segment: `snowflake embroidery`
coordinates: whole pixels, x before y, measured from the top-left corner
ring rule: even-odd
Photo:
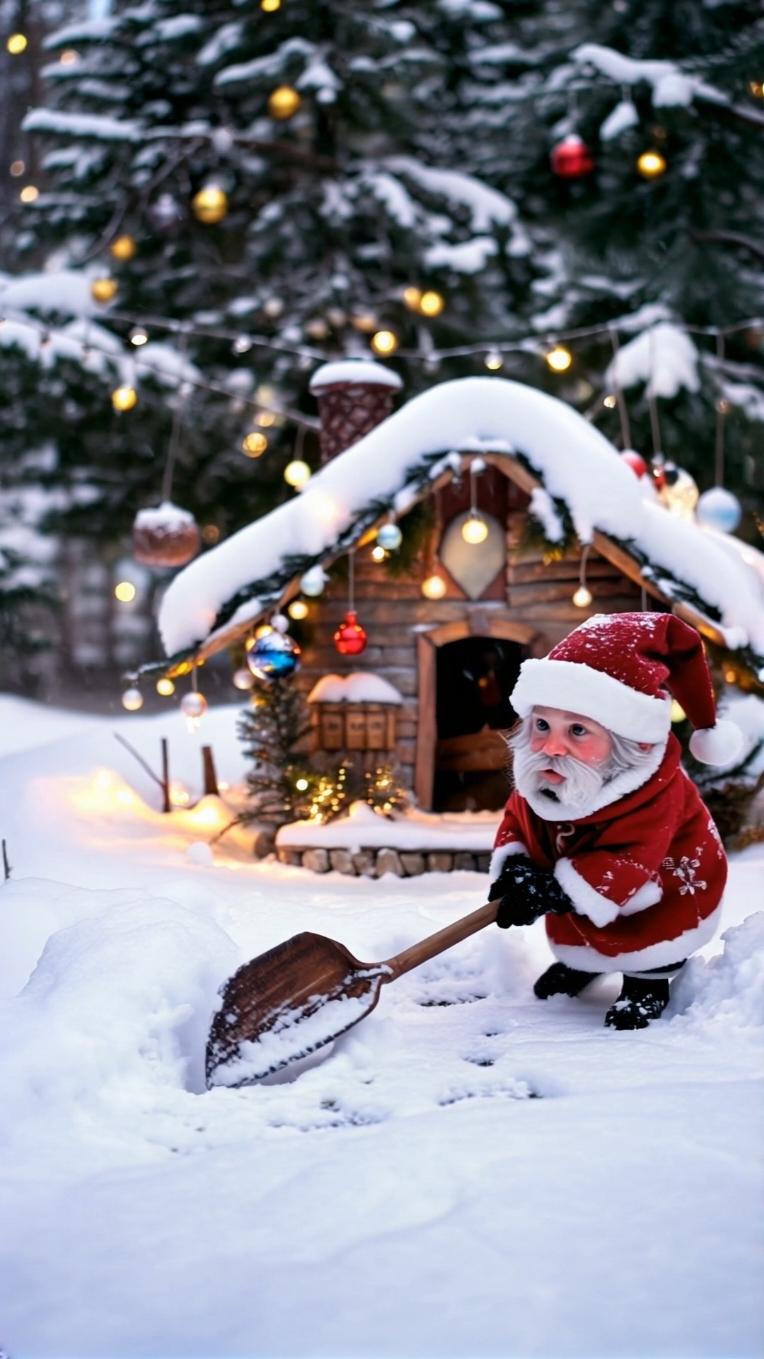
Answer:
[[[662,864],[662,868],[671,871],[673,876],[680,881],[679,894],[684,895],[688,893],[692,895],[698,890],[706,890],[708,883],[704,880],[696,879],[696,874],[700,866],[700,857],[691,859],[685,855],[677,861],[672,857],[667,857]],[[696,853],[700,853],[700,847],[697,847]]]
[[[719,831],[712,817],[709,816],[706,828],[709,835],[715,843],[717,858],[721,859],[725,856]]]

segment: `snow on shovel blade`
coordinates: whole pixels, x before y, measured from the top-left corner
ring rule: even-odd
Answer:
[[[342,944],[311,932],[300,933],[242,966],[222,988],[221,1005],[213,1020],[206,1053],[207,1086],[237,1087],[253,1083],[321,1048],[365,1017],[376,1005],[383,981],[389,978],[392,970],[384,963],[366,965],[356,960]]]

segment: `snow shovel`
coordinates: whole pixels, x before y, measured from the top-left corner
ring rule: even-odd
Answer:
[[[311,932],[301,932],[243,965],[221,988],[221,1004],[214,1017],[206,1049],[206,1085],[236,1087],[251,1084],[314,1052],[354,1026],[375,1008],[383,986],[495,921],[499,902],[491,902],[381,963],[365,963],[356,959],[341,943]]]

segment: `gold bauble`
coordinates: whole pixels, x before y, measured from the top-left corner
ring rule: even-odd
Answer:
[[[667,167],[667,163],[663,155],[655,149],[651,149],[642,153],[638,158],[636,164],[639,172],[645,179],[653,179],[662,175]]]
[[[216,224],[225,218],[228,212],[228,197],[226,193],[219,185],[210,184],[205,186],[196,193],[192,200],[192,210],[197,219],[204,224]]]
[[[431,600],[437,600],[442,598],[446,592],[446,586],[445,582],[441,576],[437,574],[432,574],[425,579],[421,586],[422,595]]]
[[[133,259],[137,250],[137,245],[134,237],[128,234],[122,234],[115,238],[112,242],[109,248],[111,255],[116,259],[124,262]]]
[[[445,298],[438,292],[434,290],[427,290],[421,294],[419,302],[419,310],[422,315],[429,317],[435,317],[441,314],[445,306]]]
[[[122,413],[132,410],[136,405],[138,401],[138,396],[135,388],[128,384],[122,384],[113,391],[111,396],[112,404],[115,410]]]
[[[301,96],[292,86],[282,85],[273,90],[268,100],[268,111],[271,117],[280,120],[288,120],[296,113],[301,104]]]
[[[118,284],[116,280],[109,276],[93,279],[90,285],[90,289],[91,295],[95,301],[102,303],[106,303],[112,300],[116,295],[118,291]]]

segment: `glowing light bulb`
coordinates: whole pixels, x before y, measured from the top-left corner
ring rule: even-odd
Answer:
[[[269,636],[274,630],[270,624],[262,624],[257,627],[254,636],[256,640]],[[253,649],[249,645],[246,649]]]
[[[307,617],[309,611],[308,606],[304,600],[300,599],[294,599],[288,606],[287,611],[290,617],[296,621],[300,621]]]
[[[422,294],[422,290],[412,285],[405,288],[402,294],[403,300],[406,306],[412,310],[419,310]]]
[[[572,601],[575,606],[581,608],[587,608],[592,602],[592,596],[589,590],[582,584],[575,592],[572,597]]]
[[[166,676],[160,678],[156,683],[156,691],[160,696],[167,697],[172,696],[175,692],[175,685],[172,679]]]
[[[116,295],[118,291],[118,284],[116,280],[110,277],[106,276],[92,280],[90,287],[91,295],[95,301],[102,303],[110,302]]]
[[[306,791],[309,786],[309,781],[304,778],[298,778],[295,783],[295,788],[299,791]]]
[[[477,545],[485,541],[488,536],[488,526],[483,518],[473,510],[463,524],[461,530],[461,535],[464,541],[471,545]]]
[[[130,342],[134,347],[139,347],[147,343],[149,339],[148,333],[143,326],[136,326],[132,328],[129,336]]]
[[[79,58],[78,52],[74,49],[69,48],[63,50],[60,54],[59,59],[60,65],[71,65],[77,62]]]
[[[253,676],[248,668],[240,667],[234,671],[232,678],[232,682],[235,687],[240,690],[248,690],[252,687],[254,680]]]
[[[639,172],[645,179],[655,179],[664,173],[667,167],[667,162],[659,151],[651,149],[642,153],[638,158],[636,164]]]
[[[686,714],[684,710],[677,700],[673,699],[671,703],[670,719],[672,724],[679,723],[685,720]]]
[[[122,603],[130,603],[135,599],[137,592],[136,586],[130,581],[124,580],[117,583],[114,588],[114,594],[116,599]]]
[[[143,705],[143,697],[140,691],[137,687],[131,686],[123,692],[121,701],[124,708],[130,712],[138,711]]]
[[[373,333],[370,343],[374,352],[381,356],[386,356],[395,353],[399,346],[399,340],[396,334],[391,330],[387,329],[383,329]]]
[[[23,33],[17,32],[10,35],[6,42],[6,48],[10,55],[18,55],[24,52],[28,45],[28,39]]]
[[[492,349],[485,354],[484,365],[489,371],[498,371],[502,369],[504,365],[503,357],[498,350]]]
[[[370,554],[373,561],[380,563],[386,560],[388,554],[385,549],[380,544],[376,544],[371,550]]]
[[[556,345],[546,353],[545,358],[548,367],[555,372],[565,372],[571,367],[572,361],[572,355],[568,349],[561,345]]]
[[[293,459],[286,467],[284,471],[284,480],[292,487],[297,490],[302,489],[310,479],[312,474],[309,465],[301,459]]]
[[[434,290],[427,290],[420,296],[419,307],[419,311],[424,315],[428,317],[435,317],[441,314],[445,306],[445,298],[438,292]]]
[[[281,6],[282,0],[260,0],[260,7],[263,12],[270,13],[278,11]]]
[[[20,190],[19,197],[21,202],[28,203],[36,201],[39,196],[39,189],[33,185],[26,185]]]
[[[427,598],[431,600],[437,600],[443,597],[446,592],[446,584],[442,577],[437,574],[432,574],[423,581],[421,588],[422,594]]]
[[[266,435],[259,431],[251,431],[247,433],[242,441],[242,450],[249,458],[258,458],[265,452],[268,447],[268,440]]]
[[[115,389],[111,395],[111,400],[115,411],[122,413],[128,412],[134,408],[138,401],[138,396],[135,388],[128,384],[122,384]]]

